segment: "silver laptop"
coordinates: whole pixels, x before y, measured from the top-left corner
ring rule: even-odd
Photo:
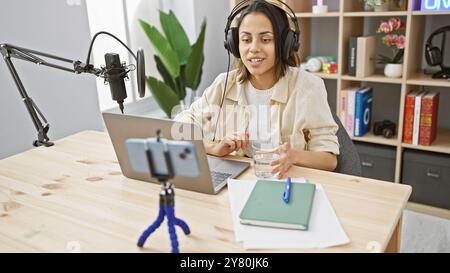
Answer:
[[[132,168],[128,158],[125,141],[130,138],[146,138],[155,137],[157,128],[161,130],[161,137],[168,139],[173,139],[171,134],[172,126],[175,122],[171,120],[159,119],[147,117],[128,115],[104,112],[102,115],[111,140],[123,174],[129,178],[156,183],[160,183],[149,174],[145,174],[137,172]],[[202,140],[191,140],[196,149],[201,173],[199,177],[176,177],[170,181],[178,188],[209,194],[216,194],[219,190],[225,186],[228,178],[236,178],[251,165],[247,162],[242,162],[223,159],[207,155],[206,154]],[[192,124],[191,127],[192,136],[195,134],[199,135],[200,129]]]

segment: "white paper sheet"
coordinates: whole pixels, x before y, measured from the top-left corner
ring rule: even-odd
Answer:
[[[256,182],[255,180],[238,180],[228,179],[228,189],[236,240],[243,243],[244,248],[249,249],[300,249],[323,248],[346,244],[350,242],[337,217],[335,212],[328,199],[323,188],[320,184],[316,184],[316,190],[309,227],[308,231],[293,230],[242,225],[239,220],[239,215],[245,204]],[[297,179],[292,179],[292,182],[305,182],[302,177]]]

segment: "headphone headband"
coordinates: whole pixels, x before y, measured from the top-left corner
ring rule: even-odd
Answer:
[[[444,32],[450,31],[450,25],[446,26],[440,28],[436,30],[431,34],[427,40],[427,45],[431,45],[433,38],[437,35]]]
[[[250,1],[251,2],[255,0],[244,0],[236,5],[232,10],[229,16],[228,15],[227,24],[225,30],[225,41],[227,38],[228,32],[234,19],[239,13],[250,5]],[[281,9],[282,10],[289,16],[295,27],[295,33],[296,43],[299,44],[300,32],[300,27],[298,22],[298,18],[296,17],[295,13],[289,5],[279,0],[276,0],[283,5],[288,8],[291,14],[290,14],[283,9],[273,3],[263,0],[267,3]]]

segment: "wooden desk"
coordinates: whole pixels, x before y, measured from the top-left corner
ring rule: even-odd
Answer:
[[[55,146],[48,148],[36,148],[0,161],[0,252],[68,252],[79,247],[82,252],[127,252],[144,251],[170,252],[170,243],[166,224],[155,232],[147,241],[145,249],[141,250],[136,245],[137,240],[143,230],[154,220],[158,211],[159,185],[128,179],[122,176],[108,134],[101,132],[85,131],[58,141]],[[297,167],[293,167],[288,174],[293,177],[303,177],[322,184],[351,243],[344,246],[314,250],[326,252],[346,252],[395,251],[399,250],[402,212],[411,193],[409,186],[390,183]],[[190,225],[192,232],[190,236],[186,236],[178,229],[181,252],[245,252],[240,243],[235,242],[227,189],[214,196],[176,189],[176,214]],[[240,177],[247,179],[255,178],[251,169]]]

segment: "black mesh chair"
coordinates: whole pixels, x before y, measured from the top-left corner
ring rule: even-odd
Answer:
[[[359,155],[350,137],[346,131],[340,120],[334,112],[333,110],[332,113],[333,117],[339,128],[336,134],[340,145],[340,153],[337,157],[338,164],[335,172],[345,174],[357,176],[361,176],[362,172],[360,160]]]

